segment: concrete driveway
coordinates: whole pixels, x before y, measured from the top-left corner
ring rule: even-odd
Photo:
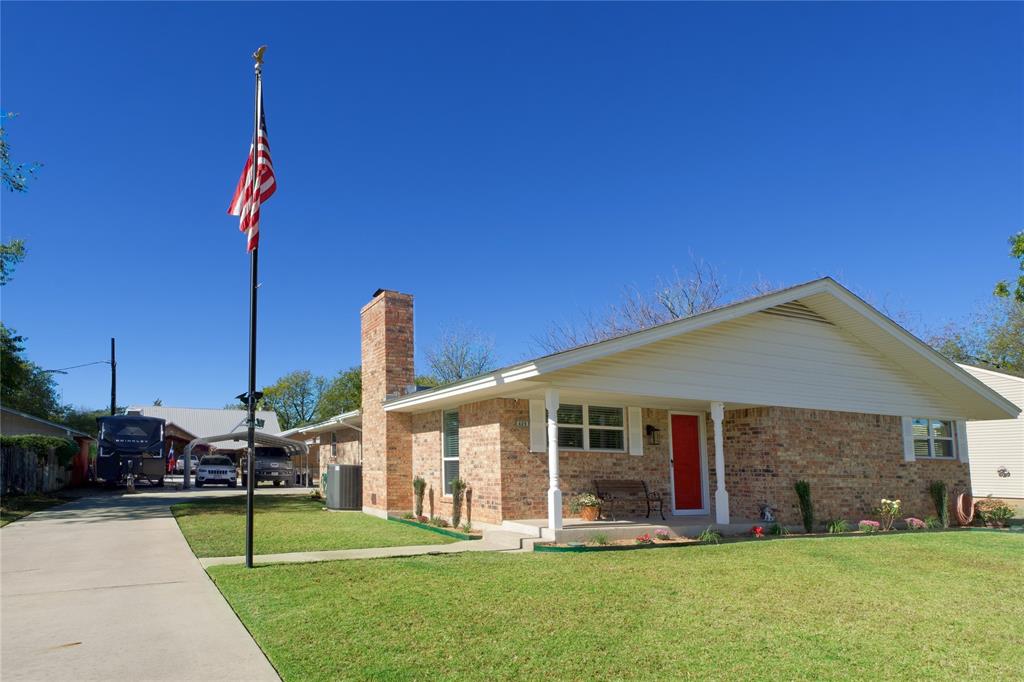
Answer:
[[[279,680],[277,674],[210,580],[182,537],[168,505],[187,499],[244,492],[209,491],[177,492],[171,490],[127,496],[105,495],[84,498],[47,511],[37,512],[0,530],[0,676],[4,681],[117,680]]]

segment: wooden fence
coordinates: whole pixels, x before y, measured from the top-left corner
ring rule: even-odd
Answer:
[[[71,476],[70,468],[60,464],[54,448],[50,448],[45,456],[39,456],[35,452],[14,446],[3,446],[0,450],[0,488],[3,494],[16,493],[47,493],[60,489],[69,483]]]

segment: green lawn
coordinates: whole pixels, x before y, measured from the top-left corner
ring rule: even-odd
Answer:
[[[63,498],[42,494],[32,495],[12,495],[4,496],[0,505],[0,527],[27,516],[33,512],[38,511],[62,504],[69,500]]]
[[[456,540],[429,531],[385,520],[357,512],[329,512],[324,510],[323,502],[314,500],[305,495],[257,495],[254,525],[254,554],[260,554],[450,543]],[[182,532],[197,557],[239,556],[245,553],[245,495],[229,496],[173,505],[171,509]]]
[[[572,554],[515,554],[477,553],[409,558],[263,566],[250,571],[238,566],[211,567],[211,576],[285,680],[473,678],[582,679],[660,678],[799,679],[836,678],[885,679],[1019,679],[1024,666],[1024,535],[987,532],[949,532],[866,537],[779,540],[632,552]]]

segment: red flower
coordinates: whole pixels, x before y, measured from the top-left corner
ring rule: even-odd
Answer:
[[[763,527],[759,526],[754,526],[751,530],[751,532],[755,538],[759,538],[764,536],[764,531]]]

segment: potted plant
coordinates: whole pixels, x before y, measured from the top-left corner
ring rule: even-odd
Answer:
[[[602,504],[602,500],[592,493],[582,493],[571,498],[569,508],[570,512],[575,515],[579,515],[583,520],[590,521],[598,520]]]

